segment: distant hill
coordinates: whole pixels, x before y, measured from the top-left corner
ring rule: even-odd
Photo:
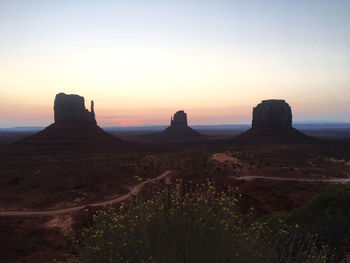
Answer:
[[[294,122],[292,126],[300,130],[316,130],[339,129],[350,129],[350,122],[342,122],[322,121],[318,122],[308,121],[303,122]],[[101,127],[106,131],[158,131],[162,131],[169,126],[165,125],[154,125],[150,126],[109,126]],[[221,124],[219,125],[190,125],[191,128],[198,130],[247,130],[252,126],[249,124]],[[18,126],[20,127],[4,128],[0,128],[0,132],[3,131],[31,131],[36,132],[44,129],[46,127],[36,126]]]
[[[23,132],[21,131],[26,132],[36,132],[44,129],[46,127],[34,126],[24,126],[20,127],[4,128],[0,128],[0,133],[1,131],[8,132],[6,131],[12,132],[10,131],[16,132],[14,131]]]

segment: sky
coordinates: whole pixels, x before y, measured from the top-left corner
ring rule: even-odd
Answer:
[[[29,126],[46,126],[53,122],[53,104],[55,95],[60,92],[83,95],[88,109],[90,100],[94,100],[96,117],[100,126],[131,126],[169,124],[171,114],[181,109],[187,112],[190,124],[242,124],[251,122],[252,108],[265,99],[284,99],[291,105],[294,121],[350,121],[350,1],[325,0],[256,0],[232,1],[180,0],[139,1],[75,0],[46,1],[24,0],[0,0],[0,127]]]

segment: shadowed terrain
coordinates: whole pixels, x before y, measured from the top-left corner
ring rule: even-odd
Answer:
[[[333,136],[331,140],[314,139],[303,134],[291,126],[291,108],[283,101],[268,101],[268,111],[263,106],[258,114],[254,108],[252,128],[240,135],[241,130],[227,129],[218,130],[206,128],[207,136],[203,136],[187,126],[187,115],[182,111],[175,114],[170,126],[162,133],[169,134],[166,140],[155,137],[148,141],[146,134],[152,137],[152,129],[143,132],[137,131],[110,131],[121,136],[113,136],[96,125],[92,107],[90,112],[81,106],[81,97],[77,96],[80,107],[54,116],[59,120],[45,129],[16,143],[5,143],[0,146],[0,220],[1,224],[0,239],[0,255],[4,262],[41,262],[50,261],[54,258],[61,259],[73,249],[73,240],[78,237],[80,228],[90,222],[91,215],[104,205],[110,204],[117,207],[131,195],[144,195],[153,184],[163,187],[175,184],[180,178],[185,184],[204,184],[208,179],[214,183],[218,191],[226,191],[229,186],[241,195],[241,209],[248,210],[253,206],[258,216],[268,215],[276,211],[297,209],[316,194],[322,193],[338,182],[347,182],[350,178],[350,142],[336,140],[342,137]],[[189,134],[201,139],[190,140]],[[149,143],[139,144],[130,141],[143,142]],[[172,140],[173,132],[177,140]],[[21,138],[16,133],[13,138]],[[69,114],[77,110],[78,114]],[[283,113],[278,115],[281,107]],[[55,113],[61,112],[56,108]],[[278,107],[272,106],[276,102]]]

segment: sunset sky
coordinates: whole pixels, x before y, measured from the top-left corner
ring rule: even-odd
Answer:
[[[292,107],[295,121],[314,121],[318,120],[341,121],[350,121],[350,1],[327,0],[235,1],[204,0],[114,1],[62,0],[58,1],[12,0],[0,0],[0,127],[29,126],[45,126],[53,122],[53,101],[56,94],[62,92],[84,96],[87,108],[91,99],[95,100],[95,110],[98,123],[103,126],[124,126],[169,124],[170,115],[181,108],[188,113],[190,124],[223,124],[250,123],[252,108],[262,100],[272,98],[285,99]]]

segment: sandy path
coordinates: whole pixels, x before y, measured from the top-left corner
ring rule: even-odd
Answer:
[[[138,194],[144,185],[148,183],[152,183],[161,180],[169,175],[173,171],[169,170],[156,177],[145,181],[132,188],[132,189],[129,193],[113,199],[106,201],[78,206],[68,208],[53,210],[31,211],[0,211],[0,216],[52,216],[65,214],[69,214],[83,209],[89,206],[93,206],[93,207],[119,203],[129,198],[130,196]]]
[[[310,182],[319,182],[338,183],[350,183],[350,178],[343,178],[325,179],[311,179],[293,178],[280,178],[276,177],[260,176],[247,176],[243,177],[235,178],[237,180],[251,180],[260,179],[267,180],[286,181],[291,181]]]

